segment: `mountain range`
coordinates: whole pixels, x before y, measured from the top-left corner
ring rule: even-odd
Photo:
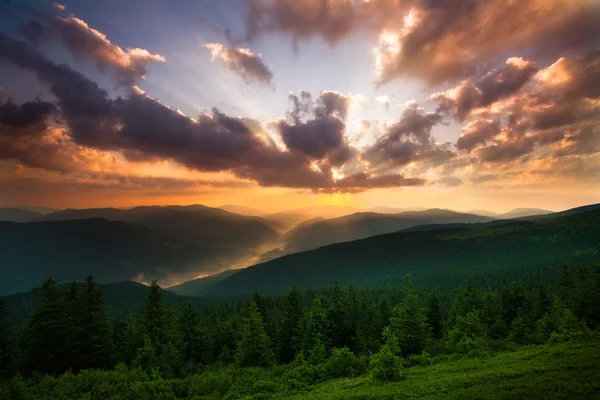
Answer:
[[[260,215],[243,215],[221,209],[198,205],[186,206],[149,206],[127,209],[109,208],[52,210],[38,208],[38,212],[18,208],[0,209],[0,219],[11,219],[16,222],[0,222],[0,247],[4,267],[0,275],[0,294],[4,295],[30,289],[50,275],[63,282],[82,280],[90,273],[103,283],[133,279],[142,282],[157,278],[163,286],[184,282],[171,288],[174,292],[187,295],[221,295],[221,285],[238,275],[227,271],[275,259],[276,265],[280,265],[281,256],[342,242],[362,243],[355,240],[408,229],[417,231],[432,230],[453,224],[462,229],[474,228],[482,224],[505,223],[501,221],[491,222],[494,217],[439,209],[403,211],[396,213],[400,208],[381,206],[376,208],[383,212],[355,212],[353,207],[329,206],[290,210],[282,213],[260,214],[258,210],[234,206],[222,206],[232,211],[245,212]],[[500,216],[517,215],[546,214],[548,210],[518,209]],[[284,220],[293,214],[302,222],[287,231],[291,220]],[[304,218],[324,213],[336,216],[328,219],[318,216],[308,220]],[[195,280],[198,275],[209,276]]]
[[[431,288],[462,285],[467,279],[473,279],[478,286],[500,281],[504,278],[519,279],[531,283],[546,279],[562,265],[574,265],[580,262],[597,262],[600,252],[600,203],[545,216],[471,224],[453,224],[421,229],[413,229],[322,247],[315,250],[288,255],[244,269],[215,284],[208,292],[208,296],[232,296],[248,294],[258,291],[263,294],[281,294],[295,284],[301,289],[329,286],[337,278],[341,285],[355,284],[360,287],[385,287],[400,285],[405,274],[410,272],[417,285]]]

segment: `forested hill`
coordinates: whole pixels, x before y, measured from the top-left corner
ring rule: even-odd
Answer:
[[[124,319],[136,312],[144,305],[148,290],[147,286],[142,284],[130,281],[123,281],[107,284],[97,284],[97,287],[102,294],[109,317],[113,318],[120,317]],[[31,290],[30,291],[19,293],[4,297],[4,301],[9,312],[10,321],[13,326],[21,326],[25,321],[29,314],[39,306],[43,300],[43,296]],[[192,301],[194,305],[200,308],[204,308],[210,304],[209,300],[197,297],[181,296],[163,289],[162,294],[166,306],[174,308],[180,308],[188,301]],[[61,289],[68,288],[68,283],[60,286]]]
[[[240,248],[194,244],[172,235],[140,225],[118,221],[109,221],[99,218],[91,219],[24,223],[0,222],[0,296],[25,291],[37,285],[50,275],[61,282],[82,281],[90,273],[100,282],[112,282],[134,279],[139,275],[147,279],[156,278],[166,285],[170,276],[193,277],[201,273],[213,273],[249,255],[249,250]]]
[[[459,286],[471,278],[476,286],[484,286],[505,278],[509,280],[520,279],[526,284],[532,284],[544,279],[558,266],[566,264],[571,265],[581,262],[598,262],[600,254],[600,205],[592,205],[530,220],[496,222],[470,227],[465,226],[441,228],[422,231],[402,231],[355,241],[327,246],[311,251],[294,254],[247,268],[216,284],[208,294],[213,296],[250,294],[256,290],[264,294],[282,293],[294,283],[301,289],[327,286],[337,278],[341,285],[355,284],[360,287],[388,287],[400,284],[404,275],[410,272],[417,287],[451,289]]]
[[[478,215],[462,213],[440,209],[430,209],[422,211],[409,211],[391,215],[387,214],[369,213],[362,212],[336,218],[315,221],[311,223],[305,223],[301,224],[286,234],[283,239],[286,244],[286,252],[289,253],[317,248],[329,244],[351,241],[382,234],[395,232],[399,230],[421,225],[431,224],[460,223],[474,223],[491,221],[491,218]]]

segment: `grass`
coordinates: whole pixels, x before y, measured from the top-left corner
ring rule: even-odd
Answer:
[[[600,342],[576,344],[572,343],[547,346],[534,346],[522,348],[517,351],[501,353],[485,359],[477,358],[465,358],[453,361],[447,361],[434,365],[407,368],[404,380],[391,383],[380,383],[366,376],[353,379],[338,379],[313,386],[310,390],[301,393],[280,395],[273,398],[286,399],[376,399],[380,400],[413,399],[549,399],[600,399]]]

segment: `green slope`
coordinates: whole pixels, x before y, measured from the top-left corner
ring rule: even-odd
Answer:
[[[319,399],[323,400],[372,399],[384,400],[401,399],[505,399],[509,400],[522,399],[600,399],[600,342],[579,344],[564,344],[552,346],[535,346],[519,349],[518,351],[501,353],[487,359],[469,358],[444,362],[435,365],[407,368],[405,380],[389,383],[375,382],[366,376],[353,379],[343,379],[325,382],[317,385],[303,393],[294,394],[288,393],[271,397],[275,399]]]
[[[562,265],[580,262],[597,262],[600,254],[600,209],[597,205],[583,208],[578,212],[573,210],[532,220],[504,221],[483,224],[393,233],[324,247],[311,251],[286,256],[245,269],[215,285],[208,295],[215,296],[248,294],[257,290],[262,294],[282,293],[294,283],[301,289],[327,286],[337,277],[342,285],[353,284],[363,287],[387,287],[399,285],[405,273],[411,273],[417,287],[454,288],[473,278],[475,284],[481,286],[494,283],[505,277],[509,279],[520,279],[529,284],[548,278],[549,272]]]

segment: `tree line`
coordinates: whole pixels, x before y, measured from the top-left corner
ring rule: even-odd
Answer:
[[[598,266],[581,265],[575,268],[564,267],[557,274],[555,283],[541,282],[533,288],[526,288],[519,282],[503,282],[496,288],[478,289],[469,281],[461,290],[423,293],[416,291],[408,274],[400,287],[383,290],[359,290],[353,286],[342,287],[336,282],[326,290],[299,292],[294,285],[282,296],[263,296],[257,293],[247,300],[201,309],[188,302],[180,309],[166,308],[163,298],[164,293],[155,280],[148,288],[144,306],[134,315],[109,319],[101,294],[92,276],[82,284],[74,283],[64,290],[50,277],[36,290],[43,300],[20,330],[10,326],[5,304],[0,298],[0,377],[8,379],[18,375],[27,378],[41,374],[52,375],[95,369],[111,370],[121,365],[170,378],[182,378],[227,366],[269,368],[284,364],[297,366],[295,379],[319,381],[331,377],[353,377],[367,372],[384,381],[401,379],[404,367],[431,362],[434,357],[455,354],[482,353],[524,345],[585,339],[595,336],[600,328],[600,270]]]

